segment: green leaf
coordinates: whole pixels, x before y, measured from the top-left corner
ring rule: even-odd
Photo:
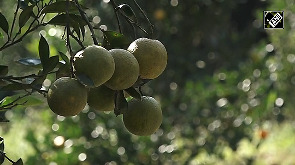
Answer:
[[[21,105],[26,107],[31,106],[33,106],[43,104],[43,101],[34,96],[31,95],[21,98],[20,97],[24,96],[20,94],[17,95],[9,96],[7,96],[3,99],[1,100],[0,105],[1,106],[5,106],[11,104],[11,103],[16,104],[21,104]]]
[[[0,33],[0,39],[3,39],[4,37],[3,33],[1,31]]]
[[[266,110],[268,110],[274,107],[275,101],[277,98],[277,93],[274,91],[270,91],[272,92],[269,92],[266,103]]]
[[[41,37],[39,43],[39,54],[40,58],[43,68],[43,70],[46,66],[45,67],[47,60],[48,62],[49,56],[49,46],[45,38],[41,35]]]
[[[0,139],[0,151],[4,152],[4,140],[1,136]]]
[[[51,71],[56,67],[59,62],[59,57],[57,56],[53,56],[51,57],[47,60],[43,66],[44,72],[45,73],[47,73]]]
[[[132,8],[128,5],[126,4],[121,4],[123,5],[119,5],[118,7],[125,16],[129,17],[132,21],[137,22],[137,17],[136,17],[134,12]]]
[[[26,97],[19,100],[18,102],[23,103],[21,102],[26,102],[24,106],[26,107],[30,106],[34,106],[43,104],[43,101],[41,100],[37,97],[30,95],[31,96],[26,96]]]
[[[151,81],[153,79],[143,79],[139,78],[134,84],[133,87],[140,87],[147,83]]]
[[[35,88],[37,89],[41,89],[44,81],[46,79],[46,75],[39,77],[34,80],[30,85]]]
[[[48,23],[54,25],[66,26],[68,25],[73,28],[74,28],[74,30],[77,34],[79,38],[80,36],[80,28],[83,27],[82,31],[83,30],[85,30],[84,27],[86,24],[87,23],[83,20],[81,16],[75,14],[71,14],[67,15],[68,14],[60,14],[51,19]],[[81,32],[84,33],[86,32]]]
[[[79,11],[77,7],[76,7],[74,2],[69,2],[69,4],[65,1],[60,1],[53,3],[45,7],[44,8],[41,12],[42,14],[45,13],[58,13],[67,12],[67,8],[69,12],[72,12]]]
[[[57,25],[66,26],[67,24],[68,18],[67,14],[62,14],[58,15],[51,19],[48,23],[53,25]],[[86,23],[80,15],[73,14],[69,14],[70,20],[69,18],[70,22],[69,20],[70,26],[72,22],[76,22],[81,25],[84,25],[85,27]]]
[[[84,19],[80,16],[77,17],[77,15],[71,14],[70,15],[71,18],[76,24],[77,22],[79,26],[82,34],[83,39],[85,36],[85,27],[83,27],[87,24]],[[78,34],[79,38],[80,36],[81,35],[76,32]]]
[[[28,7],[28,0],[21,0],[20,2],[19,0],[21,10],[22,9],[26,9],[24,8]]]
[[[0,76],[5,76],[8,72],[8,66],[2,65],[0,65]]]
[[[130,87],[130,88],[124,90],[129,94],[129,95],[137,99],[141,100],[142,96],[134,87]]]
[[[66,65],[66,64],[59,63],[59,68],[57,72],[56,73],[56,78],[65,77],[69,77],[71,74],[71,70],[70,65]]]
[[[104,37],[103,42],[103,47],[105,47],[107,49],[111,49],[118,48],[127,49],[131,42],[127,37],[122,34],[115,31],[104,31],[103,33]]]
[[[20,59],[16,62],[20,62],[18,63],[28,66],[39,66],[41,64],[41,60],[37,58],[22,58],[24,59]]]
[[[4,162],[5,158],[4,153],[3,155],[0,151],[0,164],[2,164]]]
[[[8,22],[4,15],[0,12],[0,28],[7,34],[8,34],[9,26]]]
[[[116,92],[115,101],[115,107],[114,112],[116,116],[117,116],[124,113],[128,108],[128,103],[125,98],[124,95],[123,90],[118,91]]]
[[[34,6],[32,5],[27,7],[26,7],[21,13],[19,17],[19,27],[22,28],[33,14],[33,8]]]
[[[95,87],[95,85],[93,81],[92,82],[92,78],[91,80],[87,75],[79,73],[75,73],[76,77],[80,82],[81,83],[85,85],[86,86],[92,88],[90,87]]]
[[[69,59],[64,53],[60,52],[59,53],[60,57],[64,60],[67,65],[70,65],[70,63]]]
[[[21,158],[19,159],[14,163],[11,165],[23,165],[23,162]]]
[[[28,84],[14,83],[13,84],[9,84],[4,86],[0,88],[2,91],[15,91],[20,90],[31,89],[30,85]]]

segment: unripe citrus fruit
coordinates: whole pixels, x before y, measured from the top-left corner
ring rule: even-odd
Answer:
[[[143,96],[141,101],[133,98],[132,100],[128,102],[128,108],[123,114],[123,122],[128,131],[136,135],[143,136],[147,136],[153,134],[160,126],[162,122],[162,112],[160,104],[153,98],[147,96]]]
[[[122,49],[113,49],[109,51],[112,55],[114,59],[115,63],[115,70],[113,76],[104,84],[108,87],[114,90],[122,90],[130,87],[137,81],[139,74],[139,65],[136,59],[131,53],[126,50]]]
[[[139,64],[140,70],[140,77],[143,79],[153,79],[157,77],[165,70],[167,63],[167,52],[163,44],[159,41],[146,38],[139,38],[131,43],[129,47],[128,46],[128,51],[129,51],[134,55],[137,60]]]
[[[72,116],[76,115],[83,110],[87,102],[87,90],[83,85],[79,83],[79,81],[73,78],[66,77],[62,77],[58,79],[57,79],[50,87],[48,91],[47,100],[49,106],[52,111],[58,115],[65,116]]]
[[[93,82],[96,87],[101,85],[107,81],[111,78],[113,74],[115,69],[115,65],[114,60],[109,51],[104,48],[100,46],[94,45],[92,45],[77,53],[74,58],[74,64],[75,72],[78,74],[83,74],[89,77]]]
[[[110,111],[114,110],[115,106],[114,100],[115,98],[115,91],[110,89],[103,85],[100,86],[95,88],[91,88],[88,94],[88,105],[96,110],[101,111]]]

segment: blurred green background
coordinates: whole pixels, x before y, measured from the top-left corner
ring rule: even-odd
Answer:
[[[0,135],[4,137],[6,155],[15,160],[21,157],[25,164],[32,165],[119,165],[123,164],[132,165],[144,164],[155,165],[199,165],[203,164],[226,165],[230,164],[245,165],[251,164],[260,165],[280,164],[285,165],[295,164],[295,115],[294,110],[295,64],[295,0],[190,0],[186,1],[174,0],[161,1],[153,0],[148,1],[137,0],[156,27],[155,38],[159,40],[165,45],[168,52],[168,66],[162,75],[144,86],[143,91],[146,95],[151,95],[161,102],[164,119],[160,128],[154,135],[142,137],[132,135],[124,128],[121,117],[117,117],[112,113],[95,112],[87,106],[79,116],[67,118],[57,116],[50,111],[43,96],[37,94],[33,96],[39,99],[41,104],[28,107],[18,107],[4,113],[10,123],[1,123]],[[21,58],[38,56],[39,33],[43,34],[51,46],[51,55],[56,55],[58,51],[66,52],[64,40],[60,39],[63,33],[62,27],[48,26],[31,34],[20,43],[10,48],[0,52],[0,64],[10,66],[9,74],[18,75],[25,75],[36,72],[36,69],[20,67],[15,61]],[[113,9],[108,0],[83,0],[82,4],[87,7],[86,13],[97,26],[111,30],[118,30]],[[284,10],[284,29],[275,29],[269,30],[263,29],[263,14],[264,10]],[[0,10],[11,22],[13,15],[12,9],[17,4],[13,1],[0,1]],[[115,2],[131,4],[136,13],[140,13],[131,0]],[[97,38],[102,42],[102,33],[97,30]],[[89,33],[85,42],[92,44]],[[74,45],[74,49],[78,49],[78,45]],[[48,79],[46,85],[50,84],[50,79]],[[124,29],[128,31],[127,24]]]

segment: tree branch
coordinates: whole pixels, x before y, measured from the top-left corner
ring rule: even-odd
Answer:
[[[74,0],[75,4],[78,9],[80,14],[83,19],[87,24],[88,28],[90,29],[91,35],[92,38],[95,45],[98,45],[98,42],[95,36],[94,30],[92,25],[90,23],[85,13],[82,9],[78,1],[79,0]]]

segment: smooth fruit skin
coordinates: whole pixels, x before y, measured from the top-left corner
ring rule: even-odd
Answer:
[[[66,77],[62,77],[58,79],[50,86],[47,96],[47,101],[49,106],[52,111],[58,115],[65,116],[72,116],[76,115],[83,110],[87,102],[87,95],[88,91],[83,85],[79,83],[79,81],[73,78]]]
[[[166,49],[164,45],[159,41],[146,38],[139,38],[131,43],[129,47],[128,46],[128,51],[129,51],[134,55],[137,60],[139,64],[140,70],[140,77],[143,79],[153,79],[157,77],[165,70],[167,63],[167,58],[168,58]]]
[[[77,53],[74,58],[74,68],[76,73],[79,74],[84,74],[90,78],[93,82],[95,87],[99,86],[103,84],[111,78],[113,74],[115,69],[115,65],[114,60],[112,56],[108,50],[100,46],[94,45],[92,45]]]
[[[160,105],[154,98],[146,96],[143,96],[141,101],[133,98],[132,100],[128,102],[128,109],[127,111],[123,113],[123,122],[127,130],[133,134],[141,136],[147,136],[153,134],[160,126],[162,122],[162,111]]]
[[[110,89],[103,85],[100,86],[95,88],[91,88],[88,94],[88,105],[98,111],[110,111],[114,110],[115,106],[114,100],[115,98],[115,91]]]
[[[114,59],[115,63],[115,71],[112,77],[104,84],[108,87],[114,90],[121,90],[126,89],[130,87],[137,81],[139,74],[139,65],[136,58],[129,52],[127,50],[121,49],[113,49],[109,51],[112,55]]]

